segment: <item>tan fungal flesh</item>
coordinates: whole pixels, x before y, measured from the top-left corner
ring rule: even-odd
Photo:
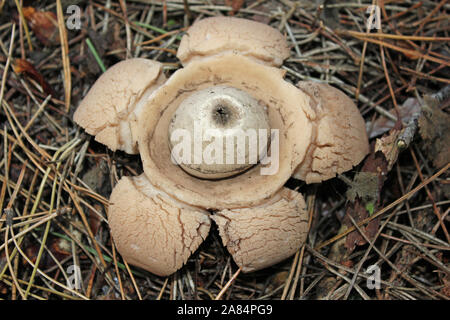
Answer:
[[[284,72],[279,69],[262,65],[242,56],[234,54],[227,54],[222,56],[200,61],[194,61],[174,74],[151,98],[143,111],[139,120],[139,147],[145,173],[152,181],[156,188],[160,189],[181,201],[197,206],[209,209],[223,209],[237,207],[247,207],[256,205],[268,199],[283,186],[297,166],[303,159],[311,138],[312,124],[307,118],[306,113],[313,113],[309,106],[309,97],[294,86],[283,80]],[[261,167],[271,166],[260,164],[241,174],[228,179],[216,180],[201,180],[188,174],[170,160],[170,148],[167,135],[170,122],[180,103],[194,92],[210,87],[224,84],[245,91],[267,107],[270,128],[279,130],[279,154],[277,171],[271,175],[261,175]]]
[[[255,21],[231,17],[214,17],[200,20],[191,26],[187,32],[183,37],[176,55],[184,65],[201,58],[223,53],[234,52],[250,57],[262,63],[273,66],[280,66],[285,58],[289,57],[290,51],[284,36],[277,30],[267,25]]]
[[[350,170],[353,166],[358,164],[369,152],[369,147],[364,120],[352,100],[341,91],[329,85],[309,81],[307,82],[299,82],[298,87],[310,97],[311,107],[315,111],[316,115],[315,123],[312,140],[309,146],[307,154],[303,161],[294,172],[293,177],[311,183],[320,182],[334,177],[338,174]]]
[[[217,212],[212,218],[218,226],[220,235],[223,243],[227,248],[237,265],[242,267],[243,272],[249,272],[265,268],[286,259],[297,251],[306,239],[308,226],[308,215],[303,197],[298,192],[283,188],[268,202],[252,208],[228,209]]]
[[[112,150],[122,150],[131,154],[138,154],[137,143],[137,123],[139,116],[140,108],[145,101],[166,79],[162,71],[162,65],[158,62],[146,59],[136,58],[119,62],[107,70],[94,84],[82,101],[74,114],[74,121],[86,130],[88,134],[94,135],[97,141],[106,145]]]
[[[109,224],[114,241],[121,255],[127,262],[161,276],[170,275],[184,265],[189,257],[198,247],[208,235],[210,227],[210,219],[206,211],[183,204],[156,189],[150,184],[144,174],[138,177],[123,177],[114,188],[110,198],[110,205],[108,215]]]

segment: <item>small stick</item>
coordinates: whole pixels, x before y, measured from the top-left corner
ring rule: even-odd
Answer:
[[[242,267],[240,267],[234,274],[230,279],[225,285],[219,293],[215,298],[215,300],[220,300],[223,295],[226,291],[231,285],[237,277],[241,271],[242,269]]]

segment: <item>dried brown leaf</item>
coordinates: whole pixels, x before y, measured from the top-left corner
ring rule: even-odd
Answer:
[[[382,152],[378,151],[373,151],[365,160],[360,173],[356,175],[352,184],[353,191],[350,191],[350,195],[354,195],[354,201],[348,201],[346,208],[346,214],[343,219],[344,226],[349,227],[353,226],[351,216],[357,223],[369,217],[373,212],[377,211],[380,204],[380,195],[388,170],[388,161]],[[347,235],[346,241],[345,245],[347,249],[347,254],[351,253],[357,245],[362,245],[366,243],[364,237],[357,231],[353,231]],[[377,232],[379,227],[379,217],[368,223],[362,230],[369,239],[373,239]]]
[[[19,74],[24,74],[36,81],[37,81],[42,88],[45,93],[50,95],[55,96],[55,93],[52,88],[44,78],[36,69],[33,64],[28,61],[24,59],[19,59],[19,58],[14,60],[13,68],[16,73]]]
[[[387,171],[390,171],[397,160],[400,151],[398,145],[398,138],[400,134],[404,129],[402,131],[394,129],[389,133],[391,134],[386,135],[381,138],[376,140],[375,145],[375,152],[379,151],[383,153],[387,161]]]
[[[355,176],[351,187],[348,189],[346,194],[348,199],[353,202],[358,197],[364,199],[368,201],[373,201],[377,199],[378,193],[378,178],[376,173],[368,172],[358,172]]]
[[[242,7],[245,1],[246,0],[227,0],[225,1],[226,5],[231,6],[232,10],[232,11],[229,12],[229,16],[230,14],[231,16],[237,13]]]
[[[71,254],[70,247],[70,243],[64,239],[56,238],[51,240],[46,244],[49,250],[53,256],[56,260],[61,261],[65,258]],[[40,245],[39,243],[33,243],[25,248],[25,252],[30,260],[35,263],[39,253]],[[44,269],[53,267],[57,264],[47,251],[44,250],[41,258],[39,266]],[[22,264],[27,265],[26,259],[22,259]]]
[[[421,110],[420,104],[418,100],[414,98],[408,98],[403,104],[398,107],[399,111],[400,117],[403,123],[408,123],[414,118],[416,114],[420,112]],[[385,133],[394,128],[395,122],[383,116],[381,116],[373,122],[369,136],[371,139]],[[396,114],[395,109],[388,110],[392,114]]]
[[[419,119],[419,132],[425,144],[424,147],[428,151],[429,157],[432,161],[435,167],[439,168],[447,164],[450,159],[450,115],[447,113],[441,110],[441,106],[449,104],[450,100],[448,96],[441,100],[436,97],[430,96],[425,96],[422,115]]]
[[[59,31],[58,26],[57,19],[56,15],[52,12],[48,11],[38,11],[32,7],[23,7],[23,13],[26,20],[40,42],[41,41],[45,46],[58,45],[59,43]]]

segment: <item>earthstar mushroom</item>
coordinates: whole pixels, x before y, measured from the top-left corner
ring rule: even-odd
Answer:
[[[289,55],[289,48],[285,39],[277,30],[258,22],[230,17],[216,17],[197,21],[183,37],[177,55],[184,66],[166,80],[159,62],[142,59],[131,59],[118,63],[99,78],[75,112],[74,120],[111,149],[140,154],[144,171],[139,177],[122,177],[111,193],[108,219],[112,236],[119,252],[126,261],[158,275],[168,275],[181,268],[208,235],[212,220],[217,224],[221,238],[237,265],[245,272],[255,271],[282,261],[296,252],[306,240],[308,219],[305,202],[301,194],[283,186],[291,176],[313,183],[329,179],[359,163],[368,152],[368,142],[362,117],[350,98],[337,89],[321,83],[301,82],[295,86],[283,79],[285,72],[278,68]],[[225,140],[234,133],[245,134],[245,148],[239,150],[238,139],[231,139],[229,144],[214,144],[195,137],[197,129],[210,132],[209,139]],[[211,155],[213,159],[226,158],[231,152],[231,161],[219,162],[203,157]],[[258,141],[256,157],[250,150],[251,141]],[[199,156],[191,153],[196,147],[204,151]],[[179,144],[183,137],[191,137],[184,145]]]

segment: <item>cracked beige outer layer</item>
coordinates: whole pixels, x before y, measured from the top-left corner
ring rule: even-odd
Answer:
[[[78,107],[74,115],[74,121],[90,134],[95,136],[95,140],[106,145],[112,150],[122,150],[131,154],[138,154],[137,143],[137,122],[142,105],[151,94],[166,80],[162,70],[162,65],[158,62],[140,58],[136,58],[119,62],[110,68],[96,81]]]
[[[350,98],[341,91],[327,84],[308,81],[297,83],[298,87],[310,97],[311,107],[315,110],[316,116],[312,140],[305,158],[295,171],[293,177],[298,179],[303,180],[307,183],[315,183],[335,177],[336,175],[349,170],[360,162],[369,152],[368,138],[366,132],[364,120],[356,106]]]
[[[241,267],[243,272],[249,272],[265,268],[281,261],[295,253],[306,239],[308,226],[308,215],[303,197],[297,192],[284,188],[266,203],[255,207],[220,211],[211,217],[219,227],[220,237],[237,264]]]
[[[110,198],[110,205],[108,213],[108,219],[114,241],[123,258],[129,263],[133,264],[160,276],[170,275],[184,265],[189,257],[198,247],[208,235],[210,227],[210,219],[206,211],[183,204],[173,199],[167,195],[157,190],[150,184],[144,174],[138,177],[123,177],[114,188]]]
[[[186,35],[182,39],[177,54],[183,65],[187,65],[191,61],[200,58],[217,54],[222,54],[226,52],[234,52],[257,59],[263,63],[274,66],[280,66],[287,57],[289,57],[290,51],[284,36],[277,30],[267,25],[252,20],[229,17],[213,17],[198,21],[189,28]]]

